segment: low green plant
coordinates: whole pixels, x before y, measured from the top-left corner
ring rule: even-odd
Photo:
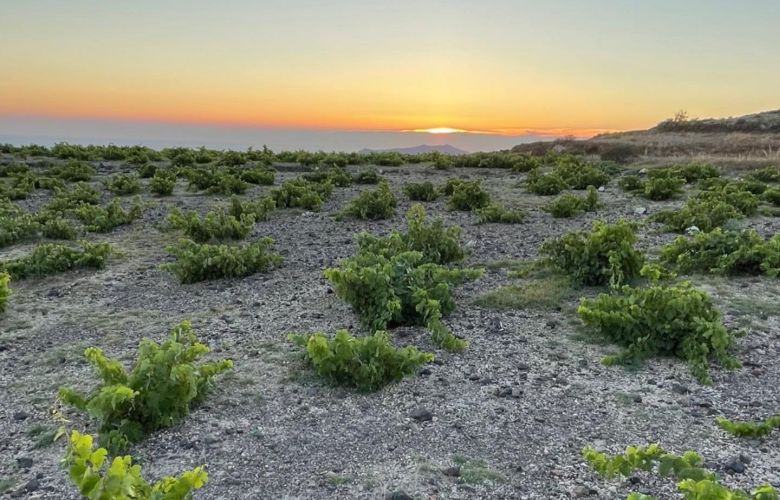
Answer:
[[[141,188],[138,176],[125,174],[114,174],[106,183],[106,188],[113,193],[120,196],[137,194],[140,192]]]
[[[69,270],[83,268],[102,269],[111,251],[111,246],[107,243],[94,244],[87,242],[81,242],[81,249],[75,249],[64,245],[47,243],[35,246],[30,255],[10,260],[0,262],[0,271],[9,274],[13,280],[19,280],[31,277],[42,276],[64,272]]]
[[[404,187],[404,191],[411,201],[425,201],[427,202],[436,200],[439,196],[440,193],[432,183],[425,181],[427,182],[415,183],[407,183]]]
[[[678,273],[709,272],[724,274],[761,274],[764,270],[762,264],[767,261],[767,271],[778,258],[772,250],[779,245],[766,244],[754,229],[749,229],[742,231],[727,231],[717,227],[712,232],[695,234],[692,238],[680,236],[662,248],[660,261]]]
[[[320,210],[324,201],[330,197],[334,186],[328,182],[313,182],[300,178],[284,182],[281,187],[272,191],[272,195],[277,208],[287,208],[298,207],[316,211]]]
[[[201,488],[208,482],[208,475],[203,467],[197,467],[176,477],[166,477],[153,484],[149,484],[142,476],[141,466],[137,464],[133,465],[134,459],[128,455],[114,458],[109,466],[107,461],[108,451],[104,448],[94,449],[92,436],[73,431],[70,437],[67,453],[63,462],[69,473],[69,477],[75,484],[83,497],[92,500],[126,499],[149,500],[191,500],[192,492]]]
[[[409,251],[415,251],[422,253],[422,263],[428,263],[445,264],[462,261],[468,254],[467,250],[460,245],[461,228],[457,226],[445,227],[441,218],[437,218],[427,224],[425,208],[419,203],[413,205],[406,214],[407,226],[407,233],[401,233],[394,230],[390,235],[382,237],[363,232],[357,236],[359,254],[377,254],[387,258]]]
[[[376,220],[389,218],[395,215],[395,208],[397,204],[396,198],[386,182],[381,182],[376,190],[372,191],[364,191],[359,194],[358,197],[349,202],[345,208],[339,213],[339,218],[350,217],[367,220]]]
[[[692,162],[685,164],[677,165],[669,167],[650,169],[647,174],[650,179],[665,178],[672,178],[676,177],[685,179],[686,183],[692,183],[698,180],[710,179],[720,177],[720,172],[713,166],[705,163],[697,162]]]
[[[606,185],[610,181],[610,176],[603,170],[592,165],[579,160],[561,161],[555,167],[552,174],[561,179],[568,188],[576,190],[583,190],[591,186],[597,187]]]
[[[774,429],[780,429],[780,411],[778,413],[762,421],[734,421],[721,417],[716,420],[718,425],[727,432],[738,437],[743,437],[760,438],[769,435]]]
[[[686,183],[686,179],[679,177],[658,177],[652,178],[643,184],[642,196],[647,199],[657,201],[667,200],[683,192],[682,188]]]
[[[608,285],[612,287],[618,287],[638,277],[644,261],[642,254],[634,248],[636,237],[636,224],[622,220],[612,225],[602,221],[595,221],[590,232],[572,232],[544,243],[539,252],[546,257],[546,264],[570,276],[575,284],[589,286],[599,286]]]
[[[748,178],[767,183],[780,183],[780,170],[776,167],[764,167],[766,168],[757,169],[749,173]]]
[[[758,198],[754,194],[738,189],[731,185],[704,191],[689,199],[683,207],[678,209],[659,212],[650,218],[652,220],[664,224],[667,230],[683,233],[690,227],[695,227],[704,232],[708,232],[724,225],[727,221],[753,215],[757,212]]]
[[[761,199],[770,203],[775,206],[780,206],[780,188],[770,188],[762,193]]]
[[[49,175],[66,181],[75,182],[79,181],[86,182],[90,181],[97,172],[92,166],[82,161],[72,160],[66,164],[50,168]]]
[[[254,216],[255,221],[265,221],[269,219],[271,213],[275,210],[276,206],[274,199],[269,196],[264,197],[251,201],[243,201],[234,195],[231,199],[231,204],[229,208],[229,214],[237,219],[241,219],[242,216],[250,215]]]
[[[137,170],[139,178],[152,178],[157,172],[157,167],[153,164],[145,162],[147,160],[143,160],[144,162],[138,166]]]
[[[198,362],[209,350],[207,346],[199,342],[189,321],[184,321],[171,330],[165,342],[159,344],[148,338],[141,339],[136,360],[131,371],[127,371],[118,360],[106,357],[101,349],[93,347],[86,349],[85,358],[98,372],[103,383],[88,394],[83,394],[66,387],[59,389],[60,399],[80,410],[86,412],[98,420],[101,444],[114,453],[123,449],[129,444],[137,442],[150,432],[173,425],[189,413],[191,407],[202,402],[216,375],[232,368],[232,360],[227,360],[205,363]]]
[[[283,260],[280,255],[268,252],[268,248],[275,242],[270,238],[264,238],[250,244],[236,246],[200,244],[188,239],[182,239],[177,246],[170,246],[166,249],[176,258],[176,262],[163,264],[162,269],[173,273],[181,283],[191,283],[215,279],[244,277],[260,272],[265,272],[280,264]]]
[[[599,199],[597,190],[593,186],[589,186],[586,196],[578,196],[570,194],[566,194],[559,196],[543,209],[556,218],[566,218],[575,216],[585,212],[591,212],[595,211],[602,206]]]
[[[175,208],[167,217],[168,223],[173,227],[183,231],[188,238],[199,243],[204,243],[214,240],[225,240],[229,239],[238,240],[246,238],[253,228],[255,221],[255,215],[248,213],[243,213],[237,218],[223,210],[215,211],[209,211],[203,218],[194,212],[184,214]]]
[[[382,179],[379,173],[375,169],[371,168],[369,169],[363,170],[354,175],[353,176],[353,182],[357,184],[378,184]]]
[[[77,208],[83,204],[87,204],[96,205],[100,203],[101,196],[99,191],[98,191],[88,184],[84,183],[76,183],[71,189],[66,191],[62,190],[56,192],[54,197],[49,204],[46,205],[46,210],[58,212],[63,212],[72,209]]]
[[[618,185],[625,191],[630,192],[643,192],[644,190],[645,183],[642,178],[636,175],[625,175],[627,176],[620,177],[618,181]]]
[[[168,196],[172,194],[176,184],[176,176],[159,171],[157,171],[152,178],[149,185],[152,193],[162,196]]]
[[[600,294],[596,299],[582,299],[577,312],[584,323],[599,335],[625,348],[621,354],[605,358],[604,362],[609,365],[643,360],[656,355],[673,355],[687,360],[693,374],[699,382],[706,384],[712,383],[708,371],[708,364],[711,357],[729,369],[740,366],[739,362],[727,353],[733,342],[733,336],[723,324],[719,311],[715,308],[709,295],[685,282],[673,285],[657,284],[642,288],[624,286],[615,294]]]
[[[345,330],[338,330],[332,340],[321,333],[316,333],[310,336],[290,335],[289,340],[306,349],[306,358],[320,376],[335,384],[354,387],[363,392],[375,391],[392,382],[400,381],[406,376],[413,375],[420,366],[433,361],[434,357],[431,353],[420,352],[413,346],[399,348],[393,347],[386,331],[378,331],[366,337],[354,337]]]
[[[276,172],[272,168],[262,165],[247,169],[241,170],[239,176],[242,181],[252,184],[259,185],[273,185],[275,180],[275,176]]]
[[[532,193],[544,196],[550,196],[559,194],[568,187],[567,184],[561,176],[554,172],[545,174],[543,174],[537,170],[532,170],[528,175],[526,182],[526,189]]]
[[[527,217],[527,213],[523,210],[515,210],[507,208],[505,206],[494,203],[491,204],[476,210],[476,213],[479,223],[494,223],[513,224],[522,222]]]
[[[115,199],[110,203],[104,207],[87,204],[83,204],[76,208],[69,211],[77,219],[83,223],[87,231],[104,233],[112,230],[120,226],[129,224],[133,221],[141,217],[143,213],[143,205],[140,198],[136,198],[129,210],[125,210],[120,203],[119,199]]]
[[[364,252],[342,262],[341,267],[326,269],[325,276],[333,283],[336,294],[352,306],[364,326],[372,330],[385,330],[392,325],[409,324],[423,325],[432,331],[434,343],[451,350],[459,350],[466,347],[467,342],[454,336],[440,320],[455,308],[455,304],[450,291],[451,287],[469,279],[477,279],[484,271],[480,269],[448,269],[435,263],[423,263],[423,253],[410,251],[388,257]]]
[[[458,178],[452,178],[447,181],[441,191],[443,195],[448,196],[452,196],[454,192],[455,188],[463,184],[468,181]]]
[[[733,490],[721,484],[717,475],[703,468],[704,461],[700,455],[693,451],[687,451],[681,456],[666,451],[657,444],[651,444],[645,447],[629,446],[624,453],[610,457],[589,446],[582,450],[583,456],[595,471],[606,478],[629,477],[637,471],[655,472],[662,477],[672,477],[680,481],[676,486],[686,500],[778,500],[777,491],[768,483],[760,486],[750,493],[740,490]],[[626,500],[649,500],[653,497],[632,492]]]
[[[346,187],[352,185],[353,181],[353,176],[345,169],[341,167],[337,167],[330,170],[327,175],[326,180],[332,184],[337,187]]]
[[[491,201],[489,194],[482,189],[480,181],[466,181],[454,186],[452,192],[449,203],[450,207],[456,210],[469,211],[483,208],[489,205]]]
[[[564,276],[550,276],[542,278],[535,278],[521,284],[501,286],[479,297],[475,302],[479,306],[489,309],[500,310],[527,309],[558,309],[566,302],[575,298],[573,288],[569,279]]]
[[[11,290],[9,286],[10,280],[10,275],[4,272],[0,272],[0,313],[5,312],[9,298],[11,295]]]
[[[220,194],[227,195],[244,193],[248,187],[248,184],[237,176],[225,170],[213,166],[208,168],[199,167],[195,168],[189,167],[182,170],[183,175],[188,179],[189,185],[189,189],[195,191],[205,190],[210,194]]]

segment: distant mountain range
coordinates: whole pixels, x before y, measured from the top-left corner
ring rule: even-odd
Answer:
[[[447,155],[459,155],[468,154],[468,152],[448,144],[443,145],[422,145],[411,147],[398,148],[380,149],[363,149],[359,151],[362,154],[367,154],[381,152],[396,152],[402,154],[422,154],[434,152],[438,152]]]

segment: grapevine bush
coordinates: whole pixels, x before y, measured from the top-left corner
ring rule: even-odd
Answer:
[[[778,413],[762,421],[733,421],[722,417],[717,419],[718,425],[727,432],[739,437],[745,437],[758,438],[766,436],[776,429],[780,429],[780,411]]]
[[[522,222],[527,217],[527,213],[522,210],[514,210],[495,203],[491,203],[485,207],[477,209],[476,213],[479,223],[496,223],[513,224]]]
[[[578,196],[570,194],[564,194],[554,200],[543,209],[556,218],[566,218],[575,216],[584,212],[593,212],[602,206],[599,199],[597,190],[593,186],[589,186],[585,196]]]
[[[203,467],[197,467],[176,477],[166,477],[153,484],[149,484],[142,476],[141,466],[137,464],[133,465],[134,459],[128,455],[114,458],[108,466],[108,451],[104,448],[94,449],[93,438],[89,435],[73,431],[69,440],[67,453],[63,462],[69,471],[69,477],[74,482],[82,496],[90,500],[127,499],[150,500],[188,500],[192,498],[192,492],[201,488],[208,482],[208,476]]]
[[[275,242],[270,238],[264,238],[253,243],[238,246],[199,244],[191,240],[185,239],[180,240],[178,246],[170,246],[166,249],[176,258],[176,262],[163,264],[162,269],[172,272],[182,283],[190,283],[223,278],[238,278],[248,276],[260,272],[265,272],[280,264],[283,260],[280,255],[268,252],[268,248]]]
[[[646,288],[622,287],[616,294],[601,294],[595,299],[582,299],[577,312],[584,323],[601,336],[625,348],[623,353],[605,358],[605,364],[623,363],[634,360],[639,361],[657,355],[673,355],[687,360],[694,376],[702,383],[712,383],[707,368],[711,357],[729,369],[740,366],[738,361],[727,353],[733,342],[733,336],[722,323],[721,316],[707,293],[693,288],[688,282],[673,285],[655,284]]]
[[[539,251],[546,256],[547,264],[569,275],[575,283],[587,286],[598,286],[607,285],[617,287],[638,277],[644,261],[642,254],[634,248],[636,237],[636,225],[622,220],[612,225],[602,221],[595,221],[590,232],[572,232],[544,243]]]
[[[255,222],[255,216],[250,213],[242,213],[238,218],[223,211],[211,211],[201,218],[195,211],[185,215],[175,208],[169,215],[167,219],[171,226],[184,231],[185,236],[198,243],[204,243],[214,240],[224,240],[229,239],[238,240],[246,238],[250,233]]]
[[[259,166],[249,169],[245,169],[240,172],[239,177],[242,181],[252,184],[259,185],[273,185],[275,180],[275,171],[272,169],[265,166]]]
[[[407,224],[407,233],[401,233],[394,231],[388,236],[380,237],[367,233],[360,233],[357,238],[360,254],[372,255],[376,254],[388,258],[409,251],[421,252],[423,263],[445,264],[462,261],[468,253],[459,243],[462,228],[455,226],[445,227],[440,217],[427,224],[425,210],[421,204],[414,204],[406,214]]]
[[[377,184],[383,179],[375,169],[367,169],[361,171],[353,176],[353,182],[357,184]]]
[[[150,189],[152,193],[162,196],[168,196],[172,194],[176,184],[176,175],[172,173],[157,171],[153,176],[150,182]]]
[[[491,200],[489,194],[482,189],[480,181],[465,181],[453,186],[450,202],[450,207],[456,210],[468,211],[483,208],[489,205]]]
[[[104,233],[112,230],[120,226],[129,224],[140,217],[143,212],[143,207],[140,197],[136,199],[129,210],[124,210],[119,200],[115,199],[104,208],[95,205],[83,204],[78,207],[70,211],[76,218],[84,224],[87,231]]]
[[[231,204],[229,208],[229,214],[233,217],[237,219],[247,216],[253,216],[256,221],[264,221],[268,220],[270,213],[274,211],[276,207],[275,200],[271,197],[267,197],[259,198],[253,201],[240,201],[242,200],[234,195],[231,199]]]
[[[199,342],[189,321],[185,321],[172,329],[166,341],[159,344],[148,338],[141,340],[136,361],[131,371],[127,371],[118,360],[106,357],[101,349],[93,347],[86,349],[85,357],[98,373],[103,382],[89,394],[83,394],[66,387],[60,388],[59,395],[62,400],[80,410],[86,412],[98,420],[101,446],[106,446],[112,453],[123,450],[128,444],[137,442],[147,433],[173,425],[189,413],[191,407],[201,402],[212,385],[212,379],[220,373],[232,368],[232,360],[223,360],[206,363],[199,363],[200,358],[210,351],[207,346]]]
[[[66,164],[54,167],[49,170],[49,174],[54,177],[67,181],[73,182],[80,181],[86,182],[91,180],[93,176],[97,173],[93,167],[83,161],[73,160]]]
[[[725,274],[746,274],[757,275],[763,272],[774,273],[780,263],[780,237],[775,236],[766,243],[753,228],[738,232],[717,228],[708,233],[698,233],[691,238],[681,236],[662,248],[661,261],[666,265],[681,273],[689,273],[697,271]]]
[[[557,195],[567,188],[567,184],[561,176],[556,173],[551,173],[543,174],[536,170],[530,172],[526,181],[526,187],[529,192],[545,196]]]
[[[74,249],[70,247],[58,244],[38,244],[29,255],[15,259],[0,262],[0,271],[9,274],[13,280],[20,280],[30,277],[43,276],[67,271],[73,269],[85,268],[102,269],[112,249],[108,243],[93,244],[88,242],[81,242],[81,249]]]
[[[656,177],[650,179],[643,184],[642,196],[647,199],[657,201],[667,200],[683,192],[682,188],[686,183],[686,179],[681,177]]]
[[[582,452],[585,459],[597,473],[607,478],[632,476],[636,471],[655,472],[662,477],[672,477],[680,481],[676,486],[686,500],[778,500],[777,491],[767,482],[749,493],[741,490],[733,490],[721,484],[717,475],[702,468],[704,461],[700,455],[693,451],[687,451],[681,456],[666,451],[657,444],[651,444],[645,447],[629,446],[624,453],[611,457],[591,447],[584,448]],[[632,493],[627,500],[650,500],[654,498],[636,493]]]
[[[419,367],[434,360],[434,356],[429,353],[420,352],[413,346],[399,348],[393,347],[386,331],[377,331],[372,335],[356,338],[351,335],[345,330],[339,330],[331,340],[321,333],[316,333],[310,336],[292,335],[288,339],[306,349],[306,359],[312,365],[319,375],[334,384],[354,387],[363,392],[375,391],[392,382],[400,381],[406,376],[414,374]]]
[[[311,182],[304,179],[294,179],[283,183],[281,187],[272,191],[272,195],[277,208],[287,208],[298,207],[316,211],[320,210],[324,201],[330,197],[334,186],[328,182]]]
[[[10,280],[10,275],[4,272],[0,272],[0,313],[5,312],[7,305],[8,300],[11,294],[11,290],[9,286]]]
[[[422,252],[408,251],[388,257],[369,253],[361,253],[342,262],[341,268],[330,268],[325,271],[325,276],[333,283],[336,294],[352,306],[365,327],[373,331],[386,329],[391,326],[403,324],[424,325],[432,331],[434,343],[451,350],[459,350],[466,347],[467,342],[454,336],[440,320],[456,307],[449,289],[463,281],[481,276],[482,269],[448,269],[435,263],[425,263]]]
[[[348,217],[352,217],[360,219],[375,220],[390,218],[395,214],[395,208],[397,204],[396,198],[386,182],[382,182],[375,191],[363,191],[343,209],[339,215],[339,218]]]
[[[116,174],[110,178],[106,184],[106,188],[113,193],[120,196],[136,194],[140,192],[141,188],[138,176],[125,174]]]
[[[415,183],[409,183],[404,186],[404,191],[411,201],[433,201],[437,199],[440,193],[432,183],[425,181],[427,182]]]

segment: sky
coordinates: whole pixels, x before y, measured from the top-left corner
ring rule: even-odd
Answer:
[[[773,0],[586,0],[401,0],[387,1],[365,0],[136,0],[129,2],[89,0],[3,0],[0,16],[0,140],[44,140],[183,141],[212,136],[218,142],[246,136],[246,140],[296,141],[329,145],[328,138],[342,133],[341,149],[356,149],[359,141],[387,145],[384,135],[404,144],[441,141],[441,137],[415,131],[443,127],[463,131],[446,137],[478,149],[538,138],[571,135],[586,137],[602,131],[647,128],[685,108],[692,117],[731,116],[780,107],[780,64],[776,64],[780,37],[780,2]]]

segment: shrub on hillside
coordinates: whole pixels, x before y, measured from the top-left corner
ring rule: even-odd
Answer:
[[[485,207],[477,209],[476,213],[479,223],[494,223],[513,224],[522,222],[527,217],[527,213],[522,210],[517,210],[509,209],[502,205],[492,203]]]
[[[434,201],[439,197],[439,193],[435,186],[430,182],[415,183],[407,183],[404,187],[404,191],[411,201]]]
[[[658,177],[656,178],[651,178],[644,184],[642,192],[643,197],[647,199],[656,201],[667,200],[683,192],[682,188],[686,183],[686,179],[679,177]]]
[[[377,184],[383,179],[376,170],[372,168],[363,170],[353,176],[353,182],[357,184]]]
[[[143,205],[140,198],[136,198],[129,210],[124,210],[119,200],[115,199],[105,207],[87,204],[83,204],[69,212],[83,223],[87,231],[94,232],[108,232],[120,226],[129,224],[134,220],[138,219],[143,214]]]
[[[618,178],[618,184],[624,191],[631,192],[644,192],[645,182],[639,176],[633,175],[629,175]]]
[[[272,195],[277,208],[289,208],[298,207],[316,211],[320,210],[324,201],[330,197],[334,186],[328,182],[312,182],[300,178],[284,182],[281,187],[273,190]]]
[[[112,249],[108,243],[93,244],[88,242],[81,242],[81,250],[58,244],[38,244],[29,255],[10,260],[0,262],[0,271],[9,274],[13,280],[20,280],[30,277],[43,276],[63,272],[74,269],[85,268],[102,269]]]
[[[176,258],[175,262],[163,264],[162,269],[173,273],[181,283],[190,283],[225,278],[241,278],[260,272],[265,272],[279,265],[283,260],[280,255],[268,252],[268,248],[275,242],[270,238],[264,238],[250,244],[236,246],[199,244],[191,240],[185,239],[180,240],[178,245],[166,247],[168,251]]]
[[[575,283],[587,286],[600,286],[607,285],[614,287],[622,285],[638,277],[644,261],[642,254],[634,248],[636,237],[636,224],[624,221],[611,224],[601,221],[594,221],[591,232],[572,232],[544,243],[539,251],[546,257],[546,262],[554,268],[563,272],[571,277]]]
[[[0,313],[2,313],[6,310],[6,306],[11,293],[9,285],[10,281],[10,275],[4,272],[0,272]]]
[[[489,194],[482,189],[480,181],[470,181],[468,182],[461,182],[453,187],[449,203],[450,207],[456,210],[469,211],[483,208],[489,205],[491,200]]]
[[[66,181],[75,182],[79,181],[86,182],[90,181],[97,172],[93,167],[83,161],[73,160],[64,165],[55,166],[49,169],[49,175]]]
[[[274,211],[276,207],[274,199],[269,196],[264,197],[251,201],[242,201],[236,196],[232,196],[228,214],[239,220],[246,215],[250,215],[254,216],[255,221],[264,221],[268,220],[270,213]]]
[[[173,175],[159,171],[157,171],[152,178],[150,182],[150,191],[155,194],[162,196],[168,196],[172,194],[176,184],[176,174]]]
[[[536,171],[531,171],[528,175],[526,182],[526,187],[529,192],[544,196],[557,195],[567,188],[566,182],[556,173],[551,173],[543,174]]]
[[[708,371],[709,360],[713,358],[728,368],[739,367],[739,362],[727,353],[733,342],[733,337],[723,324],[720,315],[707,294],[694,288],[688,282],[672,285],[654,285],[644,288],[622,287],[618,294],[601,294],[595,299],[582,299],[578,312],[581,319],[599,335],[625,348],[623,353],[604,359],[607,364],[623,363],[645,359],[657,355],[674,355],[687,360],[694,376],[702,383],[712,383]]]
[[[136,175],[116,174],[110,178],[106,184],[106,188],[113,193],[120,196],[125,195],[131,195],[139,193],[141,189],[139,179]]]
[[[367,220],[374,220],[390,218],[395,214],[395,208],[397,204],[397,200],[386,182],[382,182],[375,191],[364,191],[359,194],[358,197],[349,202],[345,208],[340,212],[339,217],[350,217]]]
[[[228,214],[224,210],[216,211],[209,211],[203,218],[194,212],[184,214],[175,208],[167,217],[167,221],[172,227],[182,230],[189,239],[199,243],[204,243],[214,240],[224,240],[229,239],[238,240],[246,238],[250,233],[255,222],[255,218],[253,214],[244,213],[238,218]]]
[[[434,357],[431,353],[420,352],[413,346],[394,348],[386,331],[377,331],[372,335],[356,338],[351,335],[345,330],[338,330],[332,340],[320,333],[316,333],[310,336],[293,335],[289,337],[292,342],[306,349],[306,358],[320,376],[334,384],[354,387],[363,392],[375,391],[392,382],[398,382],[406,376],[413,375],[420,366],[433,361]]]
[[[599,199],[597,190],[593,186],[589,186],[586,196],[578,196],[570,194],[564,194],[554,200],[543,209],[548,212],[555,218],[566,218],[575,216],[585,212],[593,212],[602,206]]]
[[[197,340],[189,321],[184,321],[171,330],[166,341],[160,344],[146,338],[140,341],[137,359],[129,373],[117,359],[107,358],[101,349],[94,347],[88,348],[85,352],[86,359],[99,373],[102,383],[89,394],[83,394],[69,388],[64,387],[59,390],[60,399],[76,408],[89,414],[98,420],[101,444],[113,452],[121,451],[129,444],[137,442],[150,432],[173,425],[189,413],[192,406],[202,401],[217,374],[232,368],[232,361],[224,360],[207,363],[199,363],[200,358],[210,350]]]
[[[150,485],[141,475],[141,466],[129,455],[114,458],[110,465],[107,464],[108,449],[102,448],[94,449],[92,436],[72,431],[68,445],[68,450],[63,463],[69,471],[69,476],[83,497],[93,500],[122,499],[141,499],[188,500],[192,498],[192,492],[201,488],[208,482],[208,476],[203,467],[197,467],[176,477],[166,477]]]

